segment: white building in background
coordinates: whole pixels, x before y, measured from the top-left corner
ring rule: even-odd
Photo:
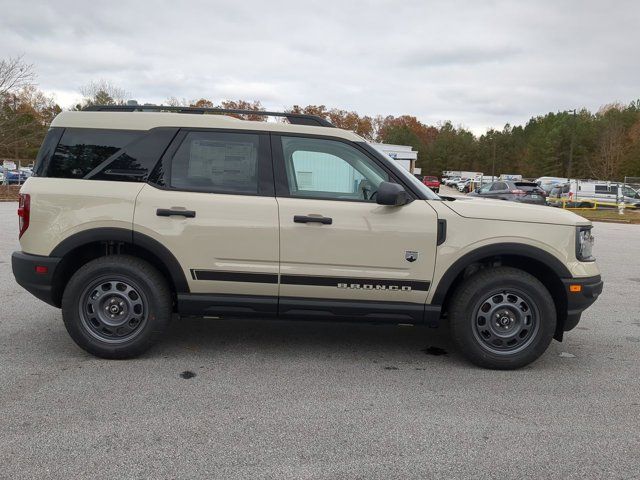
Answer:
[[[409,172],[419,174],[420,170],[415,167],[418,152],[413,150],[411,146],[386,144],[382,143],[372,143],[371,145],[381,152],[388,155]]]

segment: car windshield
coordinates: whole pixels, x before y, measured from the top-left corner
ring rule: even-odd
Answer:
[[[367,145],[374,150],[378,155],[388,161],[388,165],[392,168],[395,174],[402,177],[407,182],[411,184],[418,190],[420,190],[430,200],[441,200],[441,198],[434,192],[407,170],[401,166],[387,154],[381,150],[370,144]]]

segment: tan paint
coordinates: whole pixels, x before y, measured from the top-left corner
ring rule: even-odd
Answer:
[[[476,249],[488,245],[499,243],[516,243],[532,246],[550,253],[566,266],[574,277],[586,277],[600,274],[596,262],[579,262],[575,256],[575,244],[576,224],[582,224],[583,218],[576,215],[567,218],[576,217],[574,225],[529,223],[522,221],[513,221],[490,219],[479,219],[462,217],[454,211],[449,202],[427,201],[436,210],[438,217],[447,220],[447,235],[446,242],[437,248],[437,258],[434,276],[434,286],[428,298],[430,303],[438,283],[448,268],[456,261]],[[497,202],[486,203],[483,199],[477,201],[487,206],[482,210],[485,216],[500,216],[500,209],[511,202]],[[558,212],[553,207],[539,207],[547,210],[551,220]],[[525,218],[530,209],[522,208],[520,218]]]
[[[30,177],[21,188],[21,193],[31,194],[31,211],[29,227],[20,240],[22,252],[39,255],[49,255],[54,248],[65,239],[81,231],[105,227],[131,229],[135,199],[143,185],[139,183],[73,179]]]
[[[265,295],[362,300],[385,300],[420,303],[431,301],[438,283],[448,268],[458,259],[480,247],[497,243],[512,242],[538,247],[564,263],[575,278],[599,275],[596,262],[579,262],[575,257],[575,226],[591,224],[588,220],[571,213],[548,207],[529,206],[510,202],[463,198],[455,201],[416,201],[401,207],[385,207],[373,203],[184,192],[164,190],[138,183],[72,179],[30,178],[20,192],[31,194],[31,216],[29,228],[20,241],[23,252],[47,256],[63,240],[83,230],[107,227],[130,229],[146,234],[166,246],[180,262],[192,292]],[[319,134],[357,141],[362,140],[357,135],[339,129],[291,125],[282,123],[248,122],[218,115],[181,115],[169,113],[62,112],[53,122],[52,126],[146,129],[163,126],[225,128]],[[286,285],[193,280],[190,270],[195,268],[239,272],[432,281],[430,292],[340,289],[335,287]],[[178,207],[197,211],[196,218],[157,217],[156,209]],[[332,217],[333,225],[293,223],[293,216],[314,214]],[[447,239],[443,245],[436,247],[437,218],[447,219]],[[420,252],[418,261],[411,263],[405,260],[407,250]]]
[[[205,269],[221,271],[278,274],[278,212],[275,198],[245,195],[233,195],[162,190],[146,184],[137,198],[133,230],[154,238],[168,248],[180,262],[192,293],[207,293],[261,295],[278,295],[278,284],[193,280],[190,269]],[[157,208],[180,208],[196,211],[196,218],[156,216]]]
[[[293,198],[278,198],[280,217],[280,227],[281,275],[303,275],[431,281],[435,262],[435,252],[437,221],[435,212],[426,202],[416,201],[401,207],[380,206],[374,203]],[[425,303],[427,296],[427,291],[362,290],[324,286],[309,286],[281,284],[280,291],[281,296],[363,300],[394,301]],[[302,224],[293,222],[294,215],[319,215],[332,218],[333,222],[330,226],[314,223]],[[418,261],[408,262],[405,258],[405,251],[419,251]]]
[[[364,141],[363,138],[353,132],[336,128],[332,128],[290,124],[279,122],[264,122],[240,120],[233,117],[221,115],[196,115],[156,112],[99,112],[65,111],[56,116],[51,125],[53,127],[146,130],[157,127],[212,128],[259,131],[309,134],[331,136],[353,141]]]

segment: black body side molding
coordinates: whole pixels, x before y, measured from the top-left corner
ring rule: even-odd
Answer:
[[[463,272],[467,266],[486,258],[497,257],[517,256],[525,258],[529,258],[544,265],[553,271],[560,278],[571,278],[572,275],[565,265],[557,258],[545,251],[532,246],[515,243],[500,243],[481,247],[467,254],[453,263],[445,273],[438,284],[431,303],[442,305],[445,299],[446,295],[457,276]]]
[[[170,275],[178,293],[189,292],[189,289],[185,274],[175,256],[163,245],[159,242],[144,234],[127,229],[115,228],[98,228],[83,231],[73,235],[62,241],[50,254],[51,257],[63,258],[67,254],[75,249],[91,243],[100,242],[129,243],[147,250],[155,256],[163,263]]]

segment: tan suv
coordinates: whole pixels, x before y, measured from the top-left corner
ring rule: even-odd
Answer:
[[[488,200],[439,197],[356,134],[336,128],[321,117],[265,112],[281,121],[256,122],[233,117],[248,112],[149,106],[108,106],[58,114],[39,152],[33,175],[21,189],[19,211],[21,251],[13,253],[13,272],[18,283],[42,300],[61,309],[68,333],[84,349],[103,358],[127,358],[143,353],[161,336],[173,314],[202,316],[340,320],[438,326],[447,323],[458,348],[470,361],[488,368],[516,368],[530,363],[545,351],[553,337],[559,340],[579,322],[582,311],[594,302],[603,287],[592,253],[591,222],[569,212],[552,208]]]

